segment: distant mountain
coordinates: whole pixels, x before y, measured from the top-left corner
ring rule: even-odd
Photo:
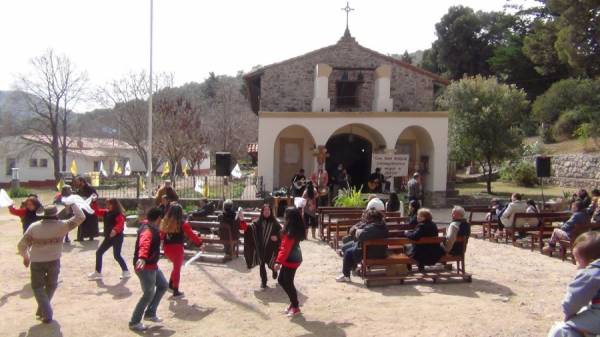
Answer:
[[[0,91],[0,119],[10,118],[16,121],[22,121],[27,120],[35,116],[34,112],[31,109],[27,103],[24,95],[28,95],[18,91]]]

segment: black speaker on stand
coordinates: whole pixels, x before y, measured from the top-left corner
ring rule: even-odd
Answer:
[[[547,156],[536,156],[536,174],[538,178],[540,178],[541,185],[542,201],[542,211],[545,207],[545,200],[543,190],[543,178],[551,176],[551,157]]]
[[[230,175],[231,167],[231,154],[228,152],[216,152],[215,154],[216,168],[216,176],[228,176]]]

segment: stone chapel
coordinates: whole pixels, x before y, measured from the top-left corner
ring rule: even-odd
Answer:
[[[369,175],[372,171],[371,162],[373,153],[409,154],[408,176],[417,171],[423,176],[427,204],[442,204],[445,197],[447,178],[448,132],[448,112],[434,110],[434,99],[437,91],[450,83],[439,76],[412,65],[361,46],[346,28],[345,33],[337,43],[294,58],[260,68],[245,76],[251,108],[259,116],[258,161],[258,175],[263,177],[264,188],[268,191],[290,186],[292,177],[302,167],[308,177],[321,164],[317,159],[319,151],[328,153],[322,165],[331,174],[340,163],[346,167],[355,186],[365,186]],[[396,177],[393,186],[399,193],[403,189],[408,177]]]

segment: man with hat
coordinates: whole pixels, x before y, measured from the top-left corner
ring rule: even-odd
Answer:
[[[417,201],[422,202],[423,196],[422,190],[421,177],[419,173],[415,171],[412,178],[408,181],[407,185],[408,197],[409,202],[413,200]]]
[[[18,250],[23,259],[23,264],[31,269],[31,286],[38,305],[35,317],[45,323],[50,323],[53,318],[53,311],[50,302],[58,284],[58,275],[60,271],[60,261],[63,239],[68,232],[77,227],[85,220],[85,215],[77,204],[71,204],[73,216],[66,220],[58,220],[58,208],[54,205],[44,206],[40,221],[33,223],[26,231],[18,244]]]

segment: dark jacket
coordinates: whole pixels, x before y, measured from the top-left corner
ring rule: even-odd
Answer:
[[[380,223],[373,223],[366,225],[363,229],[358,232],[357,239],[357,247],[354,251],[354,257],[353,255],[355,261],[361,261],[363,256],[363,250],[362,243],[369,240],[386,239],[389,235],[388,229],[384,221]],[[378,259],[387,257],[387,246],[370,246],[366,256],[370,259]]]
[[[564,222],[561,228],[564,231],[570,236],[572,233],[575,227],[575,225],[581,224],[585,224],[589,222],[588,215],[583,211],[581,212],[576,212],[572,214],[571,218]]]
[[[236,213],[231,210],[225,210],[222,214],[218,216],[218,220],[221,225],[226,225],[230,228],[231,234],[231,239],[228,231],[223,228],[221,228],[219,232],[219,236],[221,240],[228,240],[232,239],[235,240],[239,239],[240,234],[239,233],[239,221],[236,217]]]
[[[421,265],[435,265],[438,261],[444,254],[442,247],[438,244],[424,244],[420,245],[415,245],[409,255]],[[419,223],[414,231],[408,232],[406,237],[416,242],[422,238],[433,237],[438,237],[438,229],[436,224],[432,221],[428,221],[423,223]]]

